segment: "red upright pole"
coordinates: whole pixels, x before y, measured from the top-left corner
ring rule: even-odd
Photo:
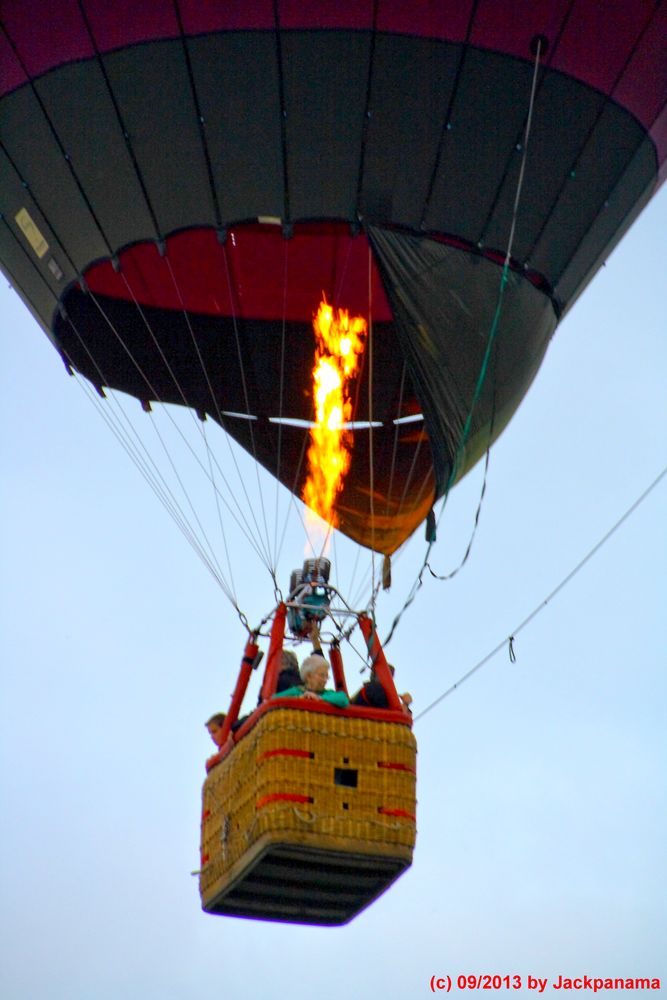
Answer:
[[[239,674],[230,707],[222,727],[221,742],[222,747],[231,731],[232,725],[237,721],[239,710],[246,692],[253,664],[258,651],[258,646],[253,635],[246,644]]]
[[[337,644],[332,644],[329,653],[329,657],[332,668],[336,691],[343,691],[349,698],[344,671],[341,651]]]
[[[402,710],[403,706],[396,690],[395,684],[372,620],[367,615],[359,615],[359,626],[364,636],[371,659],[372,668],[386,693],[390,709]]]
[[[278,674],[280,669],[282,650],[285,630],[286,606],[282,601],[278,607],[272,625],[269,649],[263,682],[260,695],[260,701],[268,700],[276,691]]]

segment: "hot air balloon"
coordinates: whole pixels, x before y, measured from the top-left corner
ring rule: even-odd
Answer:
[[[153,0],[149,3],[27,0],[2,6],[0,105],[0,265],[70,369],[83,375],[102,395],[107,387],[132,395],[148,410],[153,402],[181,405],[215,421],[293,494],[302,497],[309,471],[305,457],[313,421],[313,317],[321,299],[366,319],[365,343],[343,427],[350,440],[350,463],[334,499],[330,522],[360,545],[390,556],[503,431],[538,371],[555,328],[652,195],[661,179],[666,148],[665,4],[638,0],[602,5],[591,0],[465,1],[342,0],[334,5],[283,0],[202,4],[196,0]]]

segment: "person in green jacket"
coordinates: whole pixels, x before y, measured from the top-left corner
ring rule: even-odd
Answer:
[[[309,700],[322,700],[340,708],[348,707],[349,701],[348,696],[342,691],[325,690],[329,675],[329,666],[327,661],[322,655],[312,654],[304,659],[300,669],[300,673],[303,683],[289,688],[273,695],[274,698],[291,697],[302,697]]]

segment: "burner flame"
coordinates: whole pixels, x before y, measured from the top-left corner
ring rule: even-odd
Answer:
[[[313,327],[317,343],[313,373],[313,394],[315,405],[315,422],[310,432],[310,445],[308,451],[308,475],[301,498],[309,509],[328,525],[336,527],[338,523],[335,502],[351,462],[352,434],[345,428],[352,415],[352,403],[349,396],[349,383],[358,371],[363,351],[367,327],[365,319],[361,317],[351,317],[346,309],[335,310],[323,299],[313,320]]]

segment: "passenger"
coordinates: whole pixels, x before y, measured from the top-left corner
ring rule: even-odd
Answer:
[[[289,650],[283,649],[281,655],[281,663],[277,681],[277,693],[281,693],[291,687],[298,686],[302,683],[297,657],[293,650]],[[313,653],[323,656],[317,621],[313,621],[311,625],[310,636],[313,648]]]
[[[329,674],[329,666],[325,658],[318,654],[312,654],[303,661],[300,672],[302,683],[277,693],[272,697],[302,697],[309,700],[321,700],[340,708],[345,708],[349,703],[348,695],[341,691],[325,690]]]
[[[389,706],[387,695],[374,670],[372,670],[369,681],[364,684],[358,693],[356,693],[351,700],[351,704],[366,707],[382,709],[387,709]],[[412,695],[408,692],[398,695],[406,711],[410,712],[410,706],[413,700]],[[390,670],[393,678],[395,671],[394,666],[388,664]]]
[[[228,750],[233,746],[233,738],[231,732],[224,742],[222,740],[223,728],[226,718],[226,713],[215,713],[205,724],[211,738],[219,751]]]
[[[301,680],[297,656],[293,650],[287,650],[283,649],[281,655],[281,663],[277,681],[277,692],[282,692],[287,689],[300,684]]]

